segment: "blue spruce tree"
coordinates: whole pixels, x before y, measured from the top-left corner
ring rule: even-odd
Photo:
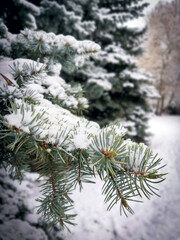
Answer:
[[[70,85],[62,76],[68,77],[88,59],[100,52],[100,46],[95,42],[88,40],[76,40],[73,36],[36,31],[27,28],[19,33],[10,33],[6,25],[7,17],[5,13],[0,23],[0,46],[2,53],[0,60],[0,100],[1,104],[0,113],[1,165],[9,169],[14,176],[22,180],[24,172],[33,170],[39,173],[39,178],[44,180],[41,186],[42,197],[38,199],[40,203],[38,211],[50,225],[59,224],[63,227],[74,223],[74,214],[70,211],[73,207],[73,201],[70,197],[71,192],[78,186],[82,189],[83,183],[92,183],[93,176],[98,175],[104,183],[103,192],[109,211],[118,201],[120,205],[120,211],[126,215],[133,212],[128,201],[137,201],[136,197],[144,195],[148,198],[157,193],[154,185],[164,180],[164,174],[158,171],[163,167],[159,158],[143,143],[138,144],[129,140],[124,140],[127,130],[118,122],[109,124],[102,128],[96,122],[87,120],[82,114],[82,109],[88,108],[88,101],[83,95],[82,85]],[[58,2],[51,2],[46,0],[41,2],[41,7],[36,7],[39,11],[39,18],[45,19],[43,15],[45,11],[45,4],[54,4],[57,10],[62,11],[66,14],[63,24],[70,24],[70,19],[66,20],[66,16],[80,15],[73,27],[78,31],[84,28],[84,23],[79,25],[79,21],[83,21],[81,14],[88,5],[95,17],[99,20],[94,23],[87,19],[86,24],[90,24],[98,42],[102,44],[102,51],[95,62],[90,61],[85,69],[78,73],[88,78],[83,82],[89,93],[94,87],[94,91],[102,93],[96,104],[100,112],[99,104],[105,105],[104,113],[109,110],[111,115],[111,103],[116,110],[115,101],[112,96],[118,94],[115,90],[119,91],[119,75],[131,75],[132,71],[125,69],[120,72],[111,69],[125,58],[132,62],[130,55],[126,55],[119,44],[105,44],[110,42],[111,34],[98,31],[106,22],[109,29],[115,30],[117,26],[110,26],[113,19],[126,19],[130,14],[123,11],[120,15],[116,13],[120,6],[127,7],[123,5],[112,4],[112,9],[107,8],[107,3],[99,2],[93,2],[89,5],[71,4],[71,0],[66,2],[67,10],[63,4],[60,8]],[[13,1],[31,10],[34,5],[26,1]],[[128,79],[123,82],[131,85],[135,84]],[[22,15],[23,22],[27,24],[26,15]],[[108,63],[109,59],[112,59],[113,64]],[[84,36],[90,32],[83,31]],[[116,54],[121,48],[121,54]],[[72,7],[76,10],[70,11]],[[98,115],[100,120],[102,115]]]

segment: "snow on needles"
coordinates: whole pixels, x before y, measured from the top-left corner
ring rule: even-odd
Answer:
[[[69,109],[78,107],[78,102],[86,102],[84,97],[79,101],[75,94],[80,90],[80,87],[73,88],[68,84],[59,76],[62,65],[57,63],[52,66],[47,66],[31,60],[24,59],[8,60],[6,59],[1,61],[0,71],[3,75],[1,75],[2,84],[0,90],[3,93],[0,95],[7,94],[11,94],[13,87],[14,95],[14,104],[10,113],[4,116],[4,125],[20,134],[28,134],[39,141],[44,141],[48,144],[56,145],[60,149],[64,149],[70,152],[80,148],[87,150],[90,146],[94,137],[97,136],[105,131],[109,133],[109,141],[113,140],[113,136],[117,136],[118,139],[122,138],[126,133],[126,129],[119,124],[110,125],[103,129],[96,123],[81,117],[76,116],[69,111]],[[82,45],[87,52],[93,49],[92,43],[88,41],[82,41],[80,42],[71,37],[62,37],[61,41],[69,42],[70,45],[75,47]],[[101,85],[105,83],[105,90],[109,90],[111,86],[108,81],[101,82],[101,80],[92,79],[91,81]],[[142,159],[139,156],[146,147],[139,144],[139,150],[137,159]],[[27,101],[27,98],[37,101],[35,105]],[[3,76],[7,76],[12,83],[10,86]],[[123,141],[127,146],[127,154],[129,150],[129,141]],[[138,162],[135,167],[139,166]],[[80,49],[78,53],[82,53]],[[135,146],[131,142],[132,147]],[[131,158],[131,150],[129,153]],[[98,48],[95,44],[95,49]],[[57,100],[54,103],[53,99]]]
[[[95,123],[74,115],[69,111],[60,106],[53,104],[50,100],[46,99],[44,94],[51,94],[53,98],[58,98],[68,106],[73,106],[78,104],[78,99],[72,95],[69,95],[71,92],[75,94],[81,89],[80,86],[73,89],[59,76],[59,73],[61,68],[58,64],[54,65],[51,71],[52,76],[47,75],[43,68],[43,64],[35,62],[31,60],[23,59],[19,59],[15,60],[12,60],[1,62],[0,72],[6,76],[8,71],[12,73],[7,75],[9,79],[14,84],[10,87],[2,76],[1,77],[2,82],[1,87],[2,97],[13,90],[10,88],[17,89],[19,95],[15,94],[14,98],[16,105],[11,113],[4,116],[6,126],[14,129],[18,129],[22,132],[33,135],[37,139],[46,141],[48,143],[55,144],[60,148],[65,148],[71,151],[78,148],[86,149],[90,143],[91,139],[100,129],[99,125]],[[38,100],[37,104],[33,105],[25,101],[27,90],[32,90],[35,94],[35,99]],[[21,76],[21,81],[25,80],[21,89],[18,86],[15,72],[17,70]],[[36,72],[39,74],[31,74],[31,70]],[[86,102],[84,98],[80,98],[81,102]],[[26,78],[29,74],[29,79]],[[23,79],[25,75],[26,79]]]
[[[89,121],[83,118],[74,116],[73,114],[57,105],[52,104],[49,100],[41,99],[40,105],[35,105],[32,111],[32,106],[22,101],[19,109],[17,105],[17,110],[11,113],[4,116],[8,128],[13,128],[18,129],[22,132],[28,133],[34,137],[39,140],[46,141],[45,143],[56,144],[58,148],[62,149],[63,148],[69,151],[73,151],[74,149],[81,148],[86,149],[91,141],[90,137],[93,137],[100,129],[99,125],[95,123]]]
[[[43,67],[43,64],[35,62],[31,60],[22,59],[12,60],[3,62],[2,67],[0,70],[5,76],[7,72],[12,72],[8,76],[13,83],[13,87],[18,90],[21,95],[15,95],[14,98],[15,104],[11,112],[4,116],[4,123],[8,128],[16,130],[18,129],[18,134],[24,133],[29,134],[37,139],[37,140],[44,141],[50,144],[56,144],[57,148],[64,149],[68,151],[72,151],[79,148],[82,149],[87,149],[91,143],[93,138],[102,131],[97,123],[89,121],[82,117],[75,116],[71,112],[60,105],[54,104],[50,99],[46,99],[46,95],[52,95],[52,98],[58,98],[65,102],[67,101],[69,105],[73,105],[77,99],[71,95],[69,95],[71,88],[59,75],[61,66],[56,63],[51,70],[51,76],[48,75]],[[119,124],[106,127],[107,131],[114,131],[118,136],[123,137],[127,131]],[[26,96],[28,90],[34,92],[37,103],[32,105],[26,101],[27,95]],[[8,91],[12,86],[9,86],[3,77],[2,77],[4,89],[0,91]],[[20,78],[22,82],[18,83],[18,79],[15,73],[18,70]],[[75,93],[79,91],[79,86],[75,89],[71,91]],[[18,84],[23,84],[21,89]],[[27,79],[27,74],[29,75],[29,79]],[[35,71],[38,74],[34,74]],[[34,71],[32,75],[32,71]]]
[[[106,79],[101,80],[103,79],[96,79],[90,78],[88,81],[89,84],[92,83],[99,85],[101,87],[106,91],[110,91],[112,88],[112,83],[111,83]]]
[[[40,54],[48,56],[53,56],[53,60],[55,61],[57,57],[57,62],[61,61],[62,65],[63,64],[63,60],[62,55],[66,55],[67,57],[66,61],[71,62],[76,66],[82,65],[82,64],[86,58],[90,56],[95,54],[101,49],[99,45],[89,40],[78,41],[74,37],[70,36],[69,35],[65,36],[61,34],[59,35],[55,35],[54,33],[50,32],[51,33],[46,33],[43,31],[38,31],[38,32],[27,29],[26,29],[20,33],[17,37],[17,42],[21,44],[26,50],[31,51],[39,51]]]
[[[71,85],[66,83],[63,79],[59,76],[61,68],[61,64],[57,63],[45,70],[46,65],[32,60],[24,59],[17,59],[15,60],[1,61],[0,69],[0,73],[9,78],[11,82],[12,82],[14,86],[9,86],[7,88],[5,79],[1,75],[1,81],[0,88],[1,96],[10,95],[14,91],[13,96],[14,94],[17,98],[22,97],[22,93],[27,96],[32,92],[36,95],[36,99],[41,99],[46,94],[59,101],[63,107],[71,107],[75,109],[78,108],[78,104],[83,105],[84,108],[87,108],[88,104],[87,100],[83,97],[76,98],[76,94],[82,91],[81,86],[71,87]],[[19,78],[23,85],[20,90],[17,84]],[[50,76],[47,71],[51,72]]]

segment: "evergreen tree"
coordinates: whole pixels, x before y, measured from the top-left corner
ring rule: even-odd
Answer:
[[[104,183],[103,190],[105,201],[109,203],[108,209],[112,208],[116,203],[120,201],[120,210],[126,214],[134,212],[129,205],[129,201],[138,201],[136,197],[144,195],[148,198],[157,193],[154,184],[164,181],[164,174],[158,171],[163,167],[159,158],[144,144],[138,144],[123,138],[127,131],[118,123],[101,128],[98,124],[78,115],[82,108],[87,108],[87,101],[82,95],[82,90],[80,86],[72,86],[68,84],[59,76],[62,69],[67,72],[81,65],[87,57],[96,54],[100,49],[99,45],[91,41],[86,40],[80,41],[71,36],[67,36],[26,29],[17,34],[11,34],[1,20],[0,28],[1,36],[1,46],[4,50],[3,55],[0,59],[0,73],[1,77],[0,94],[1,107],[0,135],[1,164],[10,170],[14,177],[23,178],[23,172],[32,170],[39,173],[39,178],[44,180],[41,186],[42,197],[38,199],[40,205],[38,210],[49,224],[59,223],[63,227],[69,224],[74,224],[73,220],[75,216],[72,212],[73,201],[69,196],[77,185],[82,189],[83,182],[92,183],[92,177],[98,174]]]
[[[52,26],[56,26],[56,32],[62,31],[66,34],[73,32],[73,35],[79,39],[84,39],[85,36],[101,44],[102,50],[96,60],[87,63],[86,67],[76,71],[75,74],[64,73],[64,76],[71,81],[77,81],[84,85],[86,97],[88,98],[90,106],[89,111],[85,113],[88,118],[97,122],[102,126],[118,119],[121,119],[129,130],[128,136],[132,137],[139,142],[145,140],[147,135],[147,128],[148,114],[151,110],[146,98],[154,98],[158,96],[156,91],[152,85],[152,80],[150,76],[146,74],[140,69],[137,68],[135,56],[142,52],[141,46],[142,38],[145,28],[131,28],[125,23],[128,21],[143,15],[142,13],[147,4],[140,1],[110,1],[106,0],[82,1],[81,0],[71,1],[52,1],[45,0],[40,2],[42,7],[41,13],[38,18],[38,27],[47,31],[52,30]],[[77,20],[72,25],[71,21],[76,15]],[[86,31],[85,35],[82,30],[82,26]],[[54,9],[58,12],[52,15]],[[45,21],[48,25],[42,25]]]
[[[147,130],[147,124],[149,117],[150,108],[147,98],[157,98],[158,94],[153,86],[151,77],[143,72],[142,70],[137,68],[135,56],[142,52],[141,46],[142,38],[146,28],[133,28],[128,26],[127,22],[143,15],[143,10],[148,4],[141,0],[120,0],[116,1],[102,0],[67,0],[43,0],[39,1],[31,1],[35,7],[39,6],[38,14],[33,14],[36,21],[37,28],[49,32],[53,32],[56,34],[70,34],[80,40],[86,39],[90,39],[100,44],[102,49],[98,58],[89,62],[80,70],[76,68],[70,72],[65,70],[62,71],[62,76],[70,83],[75,82],[82,83],[85,94],[89,101],[89,110],[84,113],[88,119],[98,122],[102,127],[109,123],[120,119],[124,126],[128,128],[128,136],[139,142],[147,140],[148,133]],[[26,19],[23,15],[21,18],[21,24],[26,27]],[[22,2],[15,0],[12,2]],[[30,8],[28,12],[32,12]]]

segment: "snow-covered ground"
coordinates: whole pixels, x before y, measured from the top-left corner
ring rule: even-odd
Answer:
[[[104,196],[101,195],[101,189],[102,185],[101,181],[97,178],[96,185],[92,184],[85,184],[81,193],[77,189],[73,196],[75,203],[75,210],[78,215],[76,219],[77,226],[71,228],[71,232],[56,232],[48,233],[46,226],[40,223],[40,219],[35,212],[35,203],[34,199],[38,197],[38,187],[33,185],[35,176],[31,174],[27,174],[25,181],[19,186],[18,182],[11,182],[4,172],[0,172],[0,180],[5,182],[1,186],[1,197],[0,234],[0,240],[15,240],[19,239],[26,240],[57,240],[61,239],[68,240],[156,240],[180,240],[180,173],[180,116],[164,116],[153,118],[150,122],[150,130],[152,134],[151,141],[151,147],[154,151],[159,153],[159,155],[167,165],[165,171],[168,172],[167,178],[163,183],[159,184],[161,199],[155,196],[150,200],[144,199],[144,203],[133,203],[131,205],[136,214],[127,218],[119,215],[119,205],[117,205],[109,212],[105,211],[107,207],[104,203]],[[22,212],[25,208],[24,216]],[[7,186],[11,186],[10,190]]]

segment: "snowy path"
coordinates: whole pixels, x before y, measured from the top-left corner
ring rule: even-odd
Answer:
[[[164,163],[167,163],[166,172],[168,172],[167,179],[162,183],[159,186],[161,198],[154,196],[150,201],[144,198],[144,203],[134,203],[131,205],[135,211],[134,215],[127,218],[119,215],[119,205],[115,206],[110,212],[106,212],[106,207],[103,201],[103,196],[101,196],[101,183],[97,178],[97,185],[86,185],[81,193],[76,192],[73,197],[75,201],[75,208],[78,214],[76,221],[78,225],[71,229],[73,233],[65,233],[64,239],[69,240],[149,240],[180,240],[180,173],[180,116],[164,116],[162,117],[155,117],[150,122],[150,130],[153,135],[151,139],[151,147],[154,151],[159,153],[159,156],[163,158]]]

